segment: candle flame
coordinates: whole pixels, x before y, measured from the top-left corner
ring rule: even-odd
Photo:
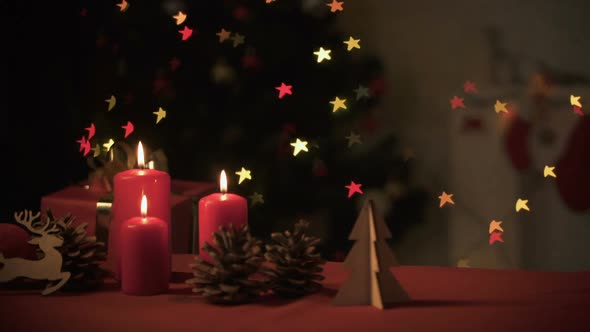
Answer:
[[[153,160],[151,161],[149,161],[148,164],[148,168],[151,169],[155,169],[155,165]]]
[[[145,168],[144,152],[143,147],[141,141],[138,143],[138,147],[137,158],[139,168]]]
[[[227,179],[226,174],[224,170],[221,171],[220,180],[220,191],[225,194],[227,191]]]
[[[147,214],[147,199],[146,195],[142,195],[141,205],[140,210],[141,210],[141,214],[142,218],[146,218]]]

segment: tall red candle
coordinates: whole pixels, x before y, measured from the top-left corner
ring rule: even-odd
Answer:
[[[229,227],[229,224],[233,224],[235,228],[240,228],[242,225],[247,224],[248,216],[247,200],[243,197],[235,194],[227,193],[227,180],[225,171],[222,171],[220,177],[220,193],[216,193],[203,197],[199,202],[199,251],[206,241],[213,245],[212,233],[218,231],[220,226]],[[199,255],[203,258],[208,259],[207,255],[201,251]]]
[[[150,216],[164,220],[167,224],[168,228],[168,232],[170,232],[170,198],[171,194],[170,177],[168,173],[152,169],[144,169],[145,165],[143,149],[140,141],[138,147],[138,163],[139,169],[133,169],[121,172],[114,176],[113,203],[111,213],[111,224],[109,230],[109,260],[113,263],[115,279],[121,280],[120,248],[121,244],[120,235],[119,237],[121,227],[124,221],[140,215],[139,207],[141,199],[144,194],[150,197]],[[167,255],[171,255],[171,250],[169,250]],[[167,272],[170,274],[170,267]]]
[[[141,203],[141,217],[137,217],[126,220],[121,227],[120,240],[122,291],[127,294],[134,295],[154,295],[166,292],[168,288],[170,263],[169,246],[169,236],[168,223],[159,218],[147,216],[147,199],[144,194]]]

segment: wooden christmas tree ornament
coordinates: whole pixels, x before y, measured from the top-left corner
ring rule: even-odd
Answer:
[[[409,297],[398,281],[389,270],[389,267],[398,265],[393,253],[385,240],[391,238],[391,234],[382,218],[377,212],[371,200],[367,200],[364,205],[349,237],[350,240],[355,240],[356,242],[343,263],[346,268],[352,270],[349,277],[342,286],[333,301],[333,305],[371,305],[380,309],[392,304],[408,302]]]

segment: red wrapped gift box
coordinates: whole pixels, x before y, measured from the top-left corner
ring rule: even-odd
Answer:
[[[41,198],[41,209],[44,213],[49,208],[57,218],[70,213],[76,217],[76,225],[82,223],[88,223],[88,235],[96,235],[99,240],[105,242],[108,238],[108,229],[111,197],[109,192],[103,189],[91,188],[86,183],[69,187]],[[197,213],[196,208],[198,200],[201,197],[214,191],[216,187],[215,183],[198,182],[178,180],[171,180],[171,232],[173,253],[192,253],[194,249],[193,242],[197,232]]]

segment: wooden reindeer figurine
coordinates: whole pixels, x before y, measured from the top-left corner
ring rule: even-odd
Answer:
[[[61,288],[70,279],[70,272],[62,272],[61,270],[63,261],[61,253],[55,248],[63,245],[63,239],[54,234],[58,229],[54,223],[48,230],[49,220],[43,225],[37,228],[31,223],[40,216],[40,212],[34,215],[30,210],[14,214],[16,222],[26,227],[32,233],[41,236],[32,238],[29,242],[29,244],[37,245],[44,254],[43,258],[36,260],[28,260],[21,258],[5,258],[0,252],[0,264],[5,265],[0,271],[0,283],[7,282],[19,277],[22,277],[39,280],[48,280],[49,282],[42,295],[49,295]],[[58,281],[55,285],[52,283]]]

